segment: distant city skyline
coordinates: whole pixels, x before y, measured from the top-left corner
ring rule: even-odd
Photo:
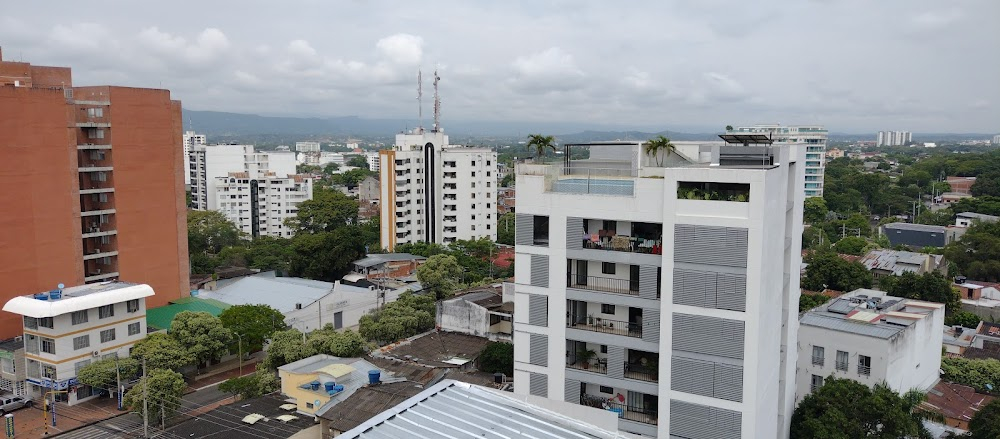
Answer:
[[[543,121],[676,129],[762,123],[821,124],[838,133],[873,133],[887,126],[919,127],[921,132],[1000,133],[1000,83],[991,77],[1000,69],[1000,57],[981,56],[996,51],[1000,30],[992,19],[1000,14],[1000,2],[981,0],[944,4],[928,0],[872,2],[858,0],[748,3],[722,0],[679,3],[570,3],[562,1],[494,4],[443,1],[430,6],[405,2],[327,4],[308,0],[250,5],[180,1],[154,14],[143,5],[110,0],[93,0],[85,5],[66,1],[25,3],[0,19],[0,41],[5,59],[74,67],[76,85],[116,84],[167,88],[190,109],[291,116],[387,118],[416,119],[416,71],[423,67],[425,80],[435,68],[440,69],[444,128],[451,121]],[[424,84],[424,124],[430,126],[430,80]],[[898,64],[885,68],[885,54],[892,53]]]

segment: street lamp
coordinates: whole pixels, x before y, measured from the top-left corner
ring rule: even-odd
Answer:
[[[238,337],[238,345],[239,367],[239,376],[243,377],[242,376],[242,365],[243,361],[242,352],[242,338],[240,334],[236,332],[233,333]]]

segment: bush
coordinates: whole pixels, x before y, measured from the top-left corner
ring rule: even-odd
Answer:
[[[824,295],[820,294],[801,294],[799,302],[799,313],[804,312],[822,305],[827,302],[830,298]]]
[[[959,311],[950,315],[945,318],[945,324],[949,326],[959,325],[966,328],[977,328],[981,320],[979,316],[973,313],[965,311]]]
[[[249,399],[261,396],[276,391],[279,386],[275,373],[269,370],[261,364],[258,364],[255,373],[249,375],[233,378],[224,382],[219,385],[219,390],[223,392],[239,395],[242,399]]]
[[[512,344],[501,342],[489,342],[478,358],[479,366],[479,370],[490,373],[504,373],[509,377],[513,377],[513,362],[514,348]]]
[[[361,317],[359,324],[359,332],[362,337],[380,345],[391,343],[432,329],[435,323],[434,313],[435,307],[434,297],[429,295],[423,296],[416,296],[409,292],[403,292],[396,301],[388,304],[380,310],[376,310]]]

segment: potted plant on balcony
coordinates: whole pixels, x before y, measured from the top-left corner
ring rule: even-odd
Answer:
[[[583,369],[589,369],[590,361],[596,356],[596,352],[593,350],[582,349],[577,352],[577,362],[581,365]]]

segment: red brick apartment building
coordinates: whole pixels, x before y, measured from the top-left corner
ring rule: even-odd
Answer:
[[[146,302],[151,307],[163,305],[187,292],[189,271],[183,170],[181,102],[171,99],[169,90],[106,86],[73,87],[70,67],[35,66],[28,63],[3,61],[0,53],[0,172],[0,185],[7,188],[0,196],[0,304],[17,295],[53,290],[60,282],[67,286],[118,279],[152,285],[156,295]],[[0,311],[0,339],[21,334],[20,316]]]

